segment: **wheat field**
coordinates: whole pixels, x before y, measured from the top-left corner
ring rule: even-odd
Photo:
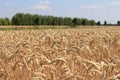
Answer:
[[[0,80],[120,80],[120,28],[118,27],[113,27],[107,28],[109,27],[105,28],[86,28],[72,29],[50,30],[52,29],[46,30],[24,30],[16,31],[12,30],[4,31],[0,31]]]

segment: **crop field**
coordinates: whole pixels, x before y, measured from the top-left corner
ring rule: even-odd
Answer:
[[[104,27],[102,28],[85,28],[67,29],[63,29],[51,30],[53,29],[45,30],[20,30],[18,31],[14,30],[10,30],[0,31],[0,80],[120,80],[120,27]]]

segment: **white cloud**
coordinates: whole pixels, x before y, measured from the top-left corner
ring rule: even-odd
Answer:
[[[105,3],[105,6],[109,7],[120,6],[120,2],[116,2],[115,1],[111,2]]]
[[[40,1],[40,3],[30,8],[36,10],[49,11],[54,10],[50,7],[50,3],[51,4],[49,0],[44,0]]]
[[[110,5],[120,5],[120,2],[112,2],[110,3],[108,4]]]
[[[99,5],[94,4],[92,5],[85,5],[79,6],[83,9],[93,9],[106,8],[110,8],[116,6],[120,6],[120,2],[111,2],[107,3]]]
[[[46,5],[42,4],[39,4],[34,6],[30,9],[38,10],[47,11],[51,11],[52,9],[52,8]]]
[[[81,8],[86,9],[93,9],[100,8],[104,8],[104,6],[102,5],[82,5]]]
[[[43,0],[39,2],[42,4],[49,4],[47,5],[51,4],[50,1],[46,0]]]
[[[44,0],[46,4],[50,4],[51,3],[47,0]]]

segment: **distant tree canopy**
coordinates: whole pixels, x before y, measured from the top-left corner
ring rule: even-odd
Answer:
[[[106,26],[107,25],[107,21],[104,21],[104,25]]]
[[[13,26],[14,25],[69,25],[67,26],[75,25],[73,26],[82,25],[95,25],[96,24],[94,20],[83,19],[77,18],[63,17],[46,16],[39,15],[33,14],[35,15],[30,14],[18,13],[14,16],[13,17],[11,21]]]
[[[5,25],[6,26],[11,24],[11,23],[9,19],[10,18],[0,18],[0,25]]]
[[[101,25],[101,22],[99,21],[95,24],[97,25]]]
[[[8,19],[10,18],[0,18],[0,25],[3,25],[1,26],[6,25],[4,26],[9,25],[19,25],[17,26],[22,25],[20,26],[25,25],[33,26],[44,25],[50,25],[55,26],[53,25],[58,25],[63,26],[61,25],[65,26],[63,25],[68,26],[69,26],[73,27],[81,25],[86,26],[93,25],[110,25],[106,23],[108,22],[106,21],[105,20],[103,24],[101,24],[101,23],[100,21],[96,22],[94,20],[90,20],[85,18],[79,18],[73,17],[75,18],[67,17],[58,17],[46,15],[47,16],[42,15],[32,14],[17,13],[17,14],[13,16],[11,20]],[[116,24],[110,24],[113,25],[120,25],[120,20],[119,22],[118,20]]]
[[[117,21],[117,25],[120,25],[120,21]]]

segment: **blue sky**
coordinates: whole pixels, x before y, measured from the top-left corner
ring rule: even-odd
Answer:
[[[95,19],[97,21],[102,21],[106,20],[110,23],[114,23],[118,21],[116,20],[120,20],[120,0],[0,0],[0,17],[8,17],[10,18],[17,13],[21,12],[26,13],[36,14],[47,15],[61,16],[65,17],[63,16],[72,17],[77,17],[82,18]]]

